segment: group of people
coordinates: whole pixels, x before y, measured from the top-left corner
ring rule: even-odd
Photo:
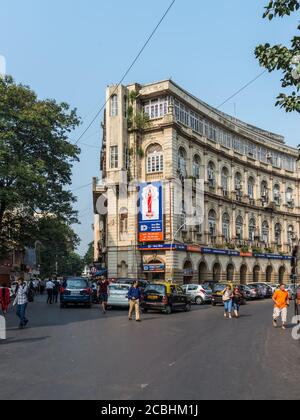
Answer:
[[[139,286],[139,282],[137,280],[130,288],[128,293],[129,307],[129,321],[132,321],[133,317],[133,313],[135,312],[135,318],[137,322],[141,322],[140,310],[141,290]],[[103,314],[105,315],[107,311],[107,306],[109,294],[109,290],[108,290],[110,283],[108,280],[101,276],[97,283],[97,296],[100,302]]]
[[[16,314],[20,321],[19,328],[25,328],[29,322],[26,316],[26,309],[33,293],[38,293],[32,280],[26,283],[21,276],[17,282],[13,304],[17,307]],[[282,328],[286,329],[287,324],[288,308],[290,304],[289,294],[286,290],[285,285],[281,285],[279,289],[274,292],[273,299],[274,304],[273,319],[273,326],[277,328],[279,319],[282,318]],[[242,303],[243,297],[239,287],[232,288],[229,284],[223,292],[224,316],[227,319],[232,319],[233,313],[236,318],[240,318],[240,307]],[[132,321],[134,312],[136,321],[141,322],[140,312],[141,290],[137,280],[129,290],[128,296],[129,304],[129,313],[128,315],[129,321]],[[102,311],[104,315],[106,314],[109,294],[109,287],[110,283],[106,278],[102,277],[96,280],[95,287],[97,297],[101,305]],[[45,287],[47,294],[47,304],[57,303],[58,301],[60,290],[63,286],[57,278],[46,280]],[[10,289],[4,284],[0,291],[0,302],[3,314],[7,314],[11,301]]]
[[[61,288],[61,284],[59,280],[56,278],[52,278],[54,279],[48,279],[45,286],[46,287],[47,295],[47,304],[53,305],[51,304],[57,304]]]
[[[232,289],[230,285],[229,284],[223,292],[223,301],[225,310],[224,315],[224,316],[227,320],[227,318],[232,319],[232,312],[234,312],[235,317],[239,319],[240,313],[240,308],[242,301],[243,297],[239,288],[235,287],[232,291]]]
[[[286,290],[285,284],[282,284],[279,289],[274,292],[272,300],[274,304],[273,319],[273,326],[277,328],[279,319],[282,318],[282,329],[285,330],[287,325],[288,308],[290,304],[289,294]],[[234,316],[239,319],[240,313],[240,307],[242,302],[243,296],[238,286],[233,289],[229,284],[223,292],[223,301],[225,310],[224,315],[224,319],[232,319],[232,312],[234,312]]]

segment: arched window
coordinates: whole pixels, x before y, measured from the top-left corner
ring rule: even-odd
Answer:
[[[228,242],[230,241],[230,218],[227,212],[223,214],[222,223],[222,234],[224,238],[225,241]]]
[[[265,221],[264,223],[263,221],[262,230],[262,242],[264,242],[267,246],[269,243],[269,225],[267,221]]]
[[[201,160],[199,156],[200,155],[195,155],[193,161],[193,177],[197,179],[201,178],[200,177],[200,172]]]
[[[269,200],[268,189],[268,185],[266,181],[263,181],[261,185],[261,196],[263,203],[267,204]]]
[[[187,173],[186,166],[187,168],[186,159],[187,155],[185,149],[181,147],[179,150],[178,157],[178,169],[180,173],[183,177],[186,177]]]
[[[222,170],[221,177],[221,184],[224,194],[224,195],[228,195],[228,182],[229,174],[228,169],[224,167]]]
[[[227,274],[226,272],[227,281],[230,282],[234,281],[234,277],[235,269],[233,265],[234,264],[229,264],[227,267]]]
[[[294,192],[292,188],[288,188],[286,192],[286,203],[289,208],[294,208],[295,204],[294,199]]]
[[[209,213],[208,218],[208,226],[209,234],[210,238],[215,238],[216,236],[216,212],[213,210],[212,209]]]
[[[281,224],[277,223],[275,226],[275,242],[277,246],[282,245],[282,228]]]
[[[122,208],[120,211],[119,221],[120,235],[121,241],[128,233],[128,212],[127,208]]]
[[[288,235],[288,242],[289,246],[293,246],[294,238],[294,229],[293,225],[290,225],[288,228],[287,237]]]
[[[118,97],[115,93],[111,98],[111,117],[115,117],[118,116]]]
[[[274,184],[273,193],[273,200],[277,206],[279,206],[281,201],[280,198],[280,187],[277,183],[275,186]]]
[[[249,198],[253,200],[254,198],[255,181],[253,177],[250,177],[248,180],[248,194]]]
[[[215,188],[216,184],[216,177],[215,164],[213,162],[209,162],[208,167],[208,179],[209,187],[211,188]]]
[[[249,222],[249,241],[253,242],[255,239],[256,224],[256,220],[253,218],[251,218]]]
[[[238,192],[242,191],[242,176],[238,171],[235,175],[235,190]]]
[[[244,225],[243,218],[240,216],[238,216],[236,220],[236,237],[238,240],[242,240],[243,238],[243,229]]]
[[[146,155],[147,157],[146,162],[147,160],[147,174],[163,172],[164,168],[164,155],[162,147],[159,145],[153,145],[148,148]]]

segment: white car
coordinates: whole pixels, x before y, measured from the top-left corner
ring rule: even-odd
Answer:
[[[190,297],[191,301],[191,303],[193,303],[197,305],[202,305],[206,303],[211,303],[212,301],[212,290],[206,286],[197,284],[189,284],[182,286],[182,287],[185,293]]]
[[[129,308],[129,305],[128,294],[131,286],[127,284],[111,284],[108,288],[108,301],[107,303],[109,307]]]

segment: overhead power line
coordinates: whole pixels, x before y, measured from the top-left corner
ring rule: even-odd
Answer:
[[[91,186],[93,184],[91,181],[91,183],[84,185],[80,186],[77,188],[71,190],[70,192],[75,192],[86,188]]]
[[[257,76],[246,84],[236,92],[219,105],[217,108],[218,109],[222,107],[232,99],[235,97],[252,84],[264,75],[268,70],[266,69]]]
[[[111,95],[106,101],[96,114],[87,127],[79,137],[75,143],[77,145],[92,126],[106,106],[111,97],[115,94],[122,83],[136,63],[146,48],[165,19],[172,8],[176,1],[177,0],[173,0],[152,32],[138,53],[129,67],[124,74],[116,87]]]

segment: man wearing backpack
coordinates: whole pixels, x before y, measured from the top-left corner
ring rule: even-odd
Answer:
[[[28,290],[29,290],[23,278],[19,278],[18,280],[18,284],[16,290],[16,296],[14,304],[14,307],[16,304],[17,308],[16,314],[20,321],[19,328],[22,329],[27,326],[28,322],[29,322],[27,318],[26,317],[26,310],[28,302]]]

